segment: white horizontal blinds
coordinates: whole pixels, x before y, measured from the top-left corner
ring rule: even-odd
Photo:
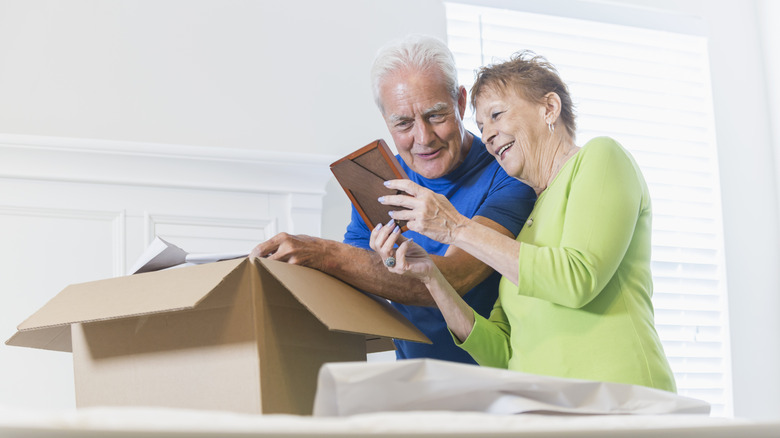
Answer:
[[[702,37],[594,22],[453,3],[447,3],[448,42],[456,57],[461,82],[469,89],[478,66],[508,59],[514,52],[529,49],[553,62],[569,86],[576,108],[578,126],[577,143],[581,145],[595,136],[608,135],[620,141],[636,157],[650,188],[654,212],[653,253],[654,301],[657,328],[677,379],[679,393],[706,400],[713,404],[713,416],[731,415],[730,375],[720,198],[706,39]],[[468,129],[477,130],[471,115]]]

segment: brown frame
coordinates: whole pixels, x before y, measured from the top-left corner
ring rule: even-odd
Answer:
[[[402,192],[385,187],[383,182],[392,179],[408,179],[407,175],[396,158],[383,139],[379,139],[334,162],[330,165],[330,169],[369,229],[373,229],[377,223],[386,223],[390,220],[388,212],[401,209],[401,207],[381,205],[376,199],[381,196],[398,194]],[[406,221],[399,221],[394,221],[403,231],[407,230]]]

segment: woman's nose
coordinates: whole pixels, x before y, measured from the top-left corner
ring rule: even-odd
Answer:
[[[482,137],[483,141],[486,146],[492,146],[493,141],[494,141],[497,136],[497,132],[484,126],[483,125]]]

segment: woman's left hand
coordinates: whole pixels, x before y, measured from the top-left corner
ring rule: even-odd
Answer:
[[[371,233],[369,243],[371,248],[380,255],[389,271],[397,274],[406,275],[427,282],[437,267],[424,249],[413,241],[402,236],[398,227],[391,222],[385,225],[378,224]],[[396,243],[400,243],[396,249]]]
[[[407,221],[407,227],[411,230],[415,231],[441,243],[450,244],[455,241],[455,234],[458,228],[465,225],[468,221],[466,217],[460,214],[444,195],[438,194],[407,179],[387,180],[384,185],[389,188],[406,192],[409,195],[387,195],[379,198],[379,202],[385,205],[404,207],[407,209],[389,212],[392,218],[401,221]]]
[[[399,227],[394,225],[392,221],[386,225],[378,224],[371,233],[370,240],[370,247],[379,254],[388,270],[394,273],[411,276],[423,282],[440,310],[448,326],[456,337],[462,342],[467,339],[473,328],[475,319],[473,310],[463,299],[446,279],[425,250],[417,244],[401,235]],[[402,242],[396,249],[395,246],[398,241]]]

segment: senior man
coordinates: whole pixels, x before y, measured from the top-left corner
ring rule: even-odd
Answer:
[[[536,197],[532,189],[506,174],[488,152],[480,139],[464,128],[463,121],[467,103],[467,90],[458,84],[454,58],[444,43],[432,37],[411,36],[378,51],[371,72],[374,98],[387,125],[399,154],[399,161],[411,180],[448,198],[460,213],[513,238],[517,235],[533,207]],[[445,323],[430,294],[421,282],[387,272],[379,256],[369,249],[370,231],[353,206],[351,222],[347,228],[343,243],[309,236],[281,233],[255,247],[249,257],[265,257],[314,268],[336,277],[360,289],[388,299],[432,341],[431,345],[405,341],[395,341],[397,358],[432,358],[469,363],[476,363],[467,353],[455,345]],[[444,245],[408,230],[404,235],[413,239],[426,249],[446,278],[477,312],[487,318],[496,300],[500,276],[488,266],[457,247]]]

